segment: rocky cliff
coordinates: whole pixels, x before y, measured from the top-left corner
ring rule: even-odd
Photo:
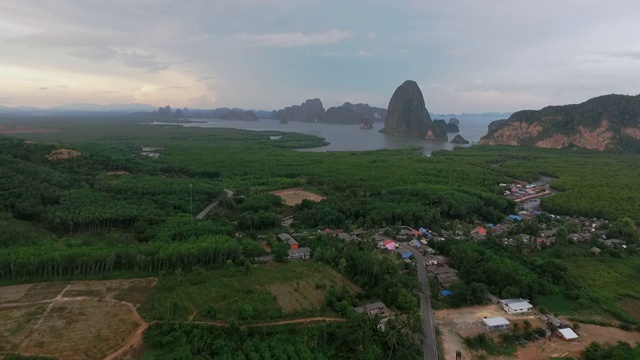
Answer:
[[[229,120],[252,121],[257,121],[258,119],[256,115],[255,115],[253,111],[245,111],[233,109],[219,116],[219,119],[224,120]]]
[[[349,102],[346,102],[340,107],[352,110],[361,115],[366,119],[372,121],[383,121],[387,113],[386,109],[375,107],[370,106],[367,104],[358,103],[360,104],[353,104]]]
[[[315,122],[319,122],[325,112],[325,110],[320,99],[316,98],[307,100],[301,105],[296,105],[272,112],[271,118],[278,120],[292,121]]]
[[[450,143],[453,144],[469,144],[469,141],[465,139],[459,134],[457,135],[456,135]]]
[[[558,106],[551,106],[535,111],[529,110],[516,112],[508,120],[492,123],[489,127],[489,133],[480,140],[480,144],[501,144],[531,146],[549,148],[558,148],[573,146],[596,150],[618,150],[640,152],[640,95],[635,96],[617,95],[607,95],[591,99],[581,104]]]
[[[319,122],[323,123],[334,124],[360,124],[365,118],[359,113],[348,108],[340,107],[331,107],[323,114],[319,121]]]
[[[407,137],[420,138],[444,141],[448,140],[446,133],[445,125],[439,124],[434,124],[426,108],[423,95],[416,82],[408,80],[397,88],[390,100],[385,119],[385,126],[380,132],[392,135]]]

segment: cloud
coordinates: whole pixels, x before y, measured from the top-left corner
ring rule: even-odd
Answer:
[[[146,68],[148,73],[156,73],[167,69],[172,65],[167,62],[163,62],[155,60],[155,55],[142,54],[135,51],[124,51],[119,54],[124,64],[130,67],[137,68]]]
[[[44,90],[48,90],[50,88],[46,87],[40,87],[39,90],[44,91]]]
[[[91,47],[85,47],[75,48],[68,51],[68,54],[76,57],[83,58],[96,61],[104,61],[109,59],[113,59],[120,52],[117,50],[112,48],[101,46]]]
[[[139,68],[146,69],[148,73],[156,73],[170,68],[173,63],[156,60],[155,55],[141,53],[135,50],[118,49],[109,47],[98,46],[96,47],[79,47],[71,49],[67,52],[71,56],[102,62],[109,60],[118,60],[122,62],[127,66],[133,68]]]
[[[322,33],[312,33],[308,34],[300,33],[276,33],[256,34],[242,33],[232,36],[236,40],[243,41],[255,46],[266,47],[296,47],[318,45],[335,44],[354,36],[350,31],[344,31],[335,29],[331,29]]]
[[[5,43],[12,44],[21,44],[36,47],[45,47],[49,48],[64,47],[102,46],[127,43],[126,38],[126,34],[109,31],[85,31],[80,32],[76,31],[58,31],[36,32],[21,36],[13,37],[5,39]]]

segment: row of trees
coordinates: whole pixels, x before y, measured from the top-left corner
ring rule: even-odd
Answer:
[[[11,247],[0,252],[0,281],[20,281],[37,279],[48,280],[75,277],[97,277],[120,271],[139,273],[158,273],[162,271],[189,270],[197,266],[206,267],[221,266],[230,261],[241,265],[244,261],[242,244],[236,240],[222,236],[211,236],[195,240],[178,243],[155,242],[135,245],[127,244],[109,244],[86,246],[63,245],[54,243],[35,247]]]

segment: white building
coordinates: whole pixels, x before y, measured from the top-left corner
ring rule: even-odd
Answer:
[[[529,312],[533,306],[525,299],[518,298],[516,299],[503,299],[499,301],[505,311],[510,314],[514,314],[523,313]]]
[[[578,336],[572,329],[568,328],[563,328],[565,329],[560,329],[558,330],[561,335],[563,339],[568,340],[573,340],[578,339]]]
[[[490,331],[501,330],[505,330],[509,329],[510,325],[509,321],[503,317],[496,317],[492,318],[484,318],[483,321],[483,325],[486,329]]]

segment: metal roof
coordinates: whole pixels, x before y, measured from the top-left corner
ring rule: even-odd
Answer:
[[[560,329],[558,330],[564,338],[568,340],[577,339],[578,337],[578,336],[572,329],[568,328],[563,328],[565,329]]]
[[[503,317],[495,317],[493,318],[484,318],[483,321],[486,325],[490,327],[499,326],[509,325],[509,321]]]

